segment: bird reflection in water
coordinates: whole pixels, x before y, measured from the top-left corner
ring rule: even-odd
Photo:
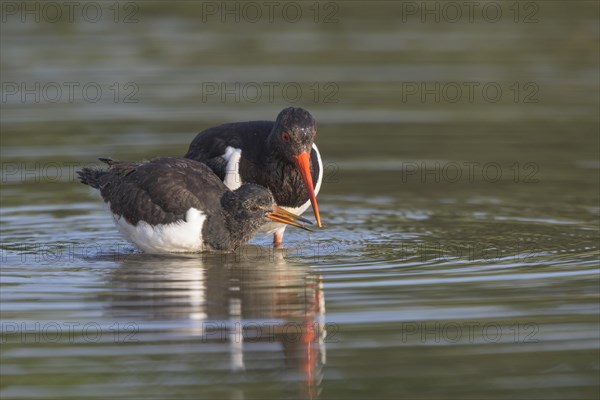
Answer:
[[[282,251],[255,246],[244,246],[241,253],[219,253],[171,257],[137,254],[119,258],[119,265],[110,276],[113,291],[109,294],[107,313],[111,318],[139,322],[141,333],[145,322],[170,337],[175,334],[198,345],[194,350],[202,354],[204,346],[228,343],[229,369],[249,377],[254,369],[261,371],[271,362],[273,346],[277,346],[278,359],[284,361],[285,369],[281,370],[281,364],[273,366],[281,379],[299,382],[303,397],[318,398],[325,362],[325,308],[321,277],[308,265],[287,261]],[[270,357],[261,357],[259,352],[268,353]]]

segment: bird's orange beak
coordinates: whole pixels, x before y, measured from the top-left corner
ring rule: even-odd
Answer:
[[[311,223],[311,222],[284,209],[275,205],[272,212],[266,215],[266,217],[274,221],[282,223],[303,229],[308,231],[312,231],[312,230],[296,221],[299,221],[307,223]]]
[[[316,220],[317,226],[320,228],[322,228],[318,206],[315,193],[311,174],[310,169],[310,152],[304,152],[293,156],[295,160],[297,166],[300,171],[303,180],[313,209]]]

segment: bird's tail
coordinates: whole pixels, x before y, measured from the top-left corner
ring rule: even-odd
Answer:
[[[81,183],[88,185],[96,189],[101,189],[101,178],[110,171],[102,169],[96,168],[91,168],[87,167],[77,171],[78,177]],[[99,160],[111,166],[117,162],[109,158],[99,158]]]

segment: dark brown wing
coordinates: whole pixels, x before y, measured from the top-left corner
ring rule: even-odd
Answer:
[[[109,160],[109,170],[96,170],[84,169],[79,173],[81,181],[99,189],[105,202],[109,203],[112,212],[123,217],[130,223],[135,225],[141,220],[153,225],[174,223],[185,219],[186,212],[191,208],[195,208],[208,215],[221,213],[220,200],[224,192],[228,190],[222,182],[206,165],[192,160],[180,158],[161,158],[141,163]]]

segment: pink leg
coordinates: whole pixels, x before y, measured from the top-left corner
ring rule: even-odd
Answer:
[[[283,246],[283,238],[284,230],[280,230],[274,233],[273,246],[275,248],[282,248]]]

